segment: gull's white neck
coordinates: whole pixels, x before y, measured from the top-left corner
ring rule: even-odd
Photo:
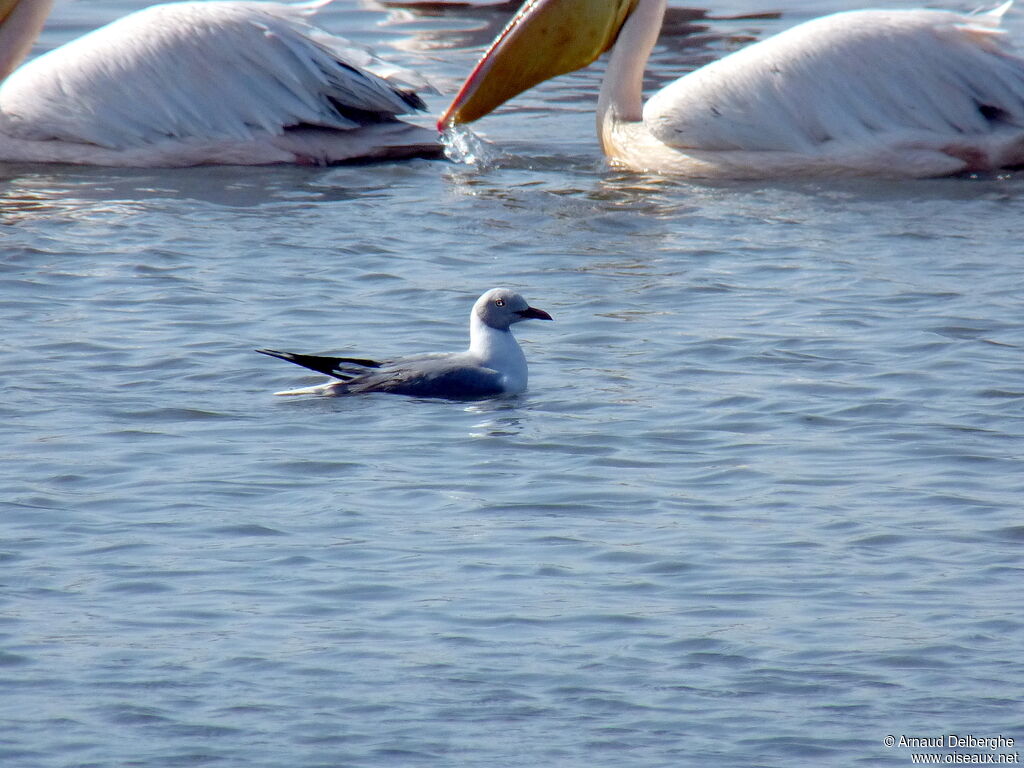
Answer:
[[[524,354],[510,330],[498,330],[487,325],[473,312],[470,324],[470,346],[468,352],[479,360],[482,365],[498,371],[503,375],[503,383],[507,392],[516,393],[523,391],[527,385],[527,365]]]
[[[648,58],[656,42],[662,25],[667,0],[638,0],[637,6],[624,24],[612,49],[598,99],[597,114],[597,130],[604,153],[610,157],[616,156],[614,134],[616,127],[624,123],[636,123],[642,120],[643,101],[642,97],[643,75]]]
[[[20,0],[14,6],[0,28],[0,81],[7,78],[26,58],[43,27],[53,4],[53,0]],[[0,3],[0,9],[11,5],[10,0]]]

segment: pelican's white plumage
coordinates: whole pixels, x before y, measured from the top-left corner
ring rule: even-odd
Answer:
[[[988,170],[1024,160],[1024,64],[1005,50],[1005,34],[999,30],[1000,14],[967,15],[943,11],[909,10],[845,12],[815,19],[697,70],[662,89],[643,106],[643,123],[658,141],[683,152],[691,148],[696,159],[711,160],[716,152],[721,161],[739,169],[759,160],[749,154],[764,153],[760,162],[783,168],[804,158],[809,170],[826,170],[833,164],[864,172],[913,176],[932,176],[971,170]]]
[[[606,156],[631,168],[713,177],[748,177],[796,174],[850,174],[919,177],[992,170],[1024,164],[1024,61],[1012,52],[1000,22],[1010,3],[986,13],[968,14],[937,10],[857,11],[838,13],[807,22],[718,60],[669,84],[643,105],[641,90],[643,69],[662,22],[666,0],[636,0],[608,43],[613,46],[597,106],[598,133]],[[457,123],[468,104],[471,120],[493,107],[486,97],[488,75],[511,44],[524,45],[531,13],[539,6],[573,5],[577,0],[537,0],[523,10],[487,53],[441,121]],[[594,0],[590,10],[607,3],[611,13],[623,13],[625,0]]]
[[[315,6],[214,0],[156,5],[131,14],[28,62],[8,76],[0,86],[0,159],[133,166],[181,166],[203,164],[326,163],[353,159],[437,154],[433,132],[398,121],[394,116],[424,107],[419,97],[356,65],[357,55],[346,42],[310,25],[304,18]],[[40,29],[50,1],[22,0],[11,14],[35,10]]]

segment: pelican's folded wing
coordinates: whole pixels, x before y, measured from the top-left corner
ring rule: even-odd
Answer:
[[[0,105],[4,114],[6,132],[24,139],[82,142],[113,149],[142,146],[166,139],[248,139],[260,131],[278,136],[291,126],[316,126],[340,130],[393,120],[394,116],[425,107],[418,96],[346,61],[344,40],[326,35],[302,20],[304,8],[273,3],[231,2],[193,2],[154,6],[125,17],[38,58],[17,70],[0,88]]]
[[[679,149],[798,152],[811,155],[828,142],[913,142],[934,134],[955,141],[958,137],[989,134],[1007,126],[1024,127],[1024,61],[1010,52],[998,24],[1008,4],[988,13],[971,15],[940,11],[857,11],[836,14],[802,24],[676,80],[651,98],[644,109],[644,123],[660,142]]]

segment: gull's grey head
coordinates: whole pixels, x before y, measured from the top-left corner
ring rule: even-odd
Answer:
[[[537,319],[552,320],[551,316],[545,311],[531,307],[519,293],[507,288],[495,288],[488,291],[479,298],[473,308],[473,315],[479,319],[485,325],[498,330],[508,330],[512,324],[528,319]]]

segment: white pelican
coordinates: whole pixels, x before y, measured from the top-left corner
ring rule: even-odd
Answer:
[[[476,120],[519,93],[548,78],[586,66],[610,47],[612,51],[597,101],[597,131],[603,151],[613,162],[638,170],[673,173],[694,177],[744,178],[795,175],[869,175],[899,177],[931,177],[1024,165],[1024,60],[1010,52],[999,23],[1010,2],[991,11],[971,15],[939,10],[850,11],[814,19],[740,50],[672,82],[642,105],[642,74],[662,23],[666,0],[528,0],[482,58],[439,123],[439,129]]]
[[[0,160],[142,167],[166,167],[211,164],[329,163],[357,159],[397,158],[437,154],[436,135],[430,130],[398,121],[396,115],[424,108],[420,97],[356,66],[350,44],[308,24],[302,18],[324,2],[290,5],[268,2],[183,2],[152,6],[124,17],[18,67],[46,22],[53,0],[0,0]]]

